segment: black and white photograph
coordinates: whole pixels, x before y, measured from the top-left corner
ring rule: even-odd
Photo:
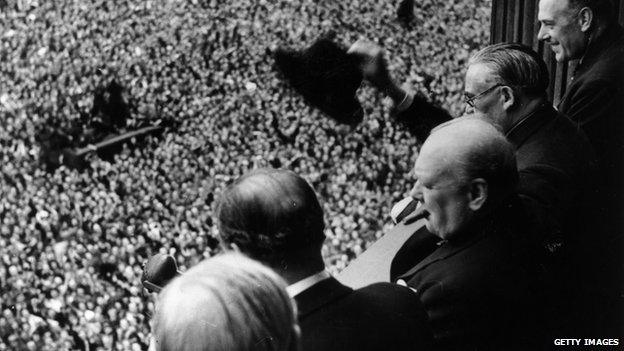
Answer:
[[[461,351],[624,350],[624,0],[0,0],[0,351],[353,351],[384,350]]]

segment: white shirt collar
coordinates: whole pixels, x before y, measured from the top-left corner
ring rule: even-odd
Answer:
[[[319,272],[309,276],[290,285],[286,289],[289,295],[294,298],[294,297],[313,286],[318,283],[322,281],[331,277],[331,275],[325,269]]]

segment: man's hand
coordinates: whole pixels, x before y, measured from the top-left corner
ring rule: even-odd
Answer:
[[[364,78],[370,82],[379,89],[384,90],[392,81],[387,69],[387,65],[383,56],[383,52],[382,48],[375,44],[362,39],[357,41],[349,48],[348,53],[356,56],[360,58],[360,68]]]
[[[389,73],[382,49],[380,46],[362,39],[360,39],[353,44],[349,49],[347,53],[355,56],[360,59],[360,69],[364,78],[391,98],[397,105],[405,98],[405,91],[395,84]]]

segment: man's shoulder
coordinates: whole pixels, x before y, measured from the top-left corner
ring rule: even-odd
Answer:
[[[381,302],[385,304],[389,302],[396,304],[410,304],[417,303],[418,299],[416,295],[413,291],[406,287],[391,283],[383,282],[378,282],[353,291],[352,298],[356,299],[367,300],[373,302]]]
[[[399,285],[386,282],[375,283],[355,290],[347,286],[342,284],[334,278],[330,278],[316,284],[300,294],[296,298],[297,302],[302,305],[317,304],[320,306],[333,307],[356,305],[360,303],[367,303],[384,305],[390,300],[401,302],[406,301],[413,302],[418,300],[410,289]]]
[[[607,116],[611,116],[619,119],[621,112],[624,107],[624,102],[621,98],[624,87],[624,65],[618,65],[611,62],[608,64],[596,64],[591,68],[585,71],[574,79],[567,88],[564,96],[559,104],[559,109],[576,123],[578,123],[586,130],[586,124],[595,120],[601,120],[601,122],[606,122],[602,117]]]
[[[432,338],[427,315],[417,296],[408,288],[388,283],[377,283],[359,289],[353,290],[305,316],[299,320],[302,332],[302,344],[304,350],[340,350],[415,349],[429,350],[432,342]]]
[[[295,296],[295,300],[298,306],[298,311],[301,318],[322,311],[332,310],[341,305],[343,301],[353,293],[354,290],[342,284],[332,277],[331,277],[317,283]]]
[[[552,144],[558,144],[568,150],[578,148],[591,148],[588,140],[583,131],[569,118],[562,113],[555,111],[552,120],[543,127],[539,134],[542,141]]]
[[[518,147],[516,155],[518,160],[520,170],[525,166],[534,166],[534,164],[527,164],[527,162],[538,162],[545,165],[551,164],[564,166],[562,165],[567,164],[563,168],[576,167],[577,164],[582,165],[591,161],[592,156],[592,147],[583,131],[577,126],[566,116],[554,110],[546,115],[538,117],[547,121],[529,135],[524,143]]]
[[[419,299],[413,291],[406,287],[386,282],[379,282],[354,290],[347,294],[344,294],[340,299],[336,299],[331,305],[327,305],[327,309],[344,310],[354,310],[358,311],[365,306],[369,313],[391,314],[395,311],[404,308],[414,309],[420,306]]]
[[[419,314],[423,310],[420,302],[416,294],[409,288],[395,284],[384,282],[376,283],[354,290],[344,290],[343,294],[324,304],[310,314],[323,315],[338,315],[342,319],[360,319],[366,316],[374,316],[374,319],[381,321],[399,317],[396,315],[401,312],[401,315]]]
[[[621,34],[609,45],[597,52],[595,57],[587,67],[581,74],[572,81],[573,86],[576,82],[578,84],[596,81],[602,82],[601,84],[612,82],[622,82],[624,69],[622,63],[624,59],[624,32],[620,30]]]

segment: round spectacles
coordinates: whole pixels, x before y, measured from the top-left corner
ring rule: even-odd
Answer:
[[[469,93],[464,93],[464,99],[465,103],[469,105],[470,107],[474,108],[475,106],[474,102],[478,99],[484,96],[492,91],[496,88],[505,85],[499,83],[487,89],[476,95],[472,96],[472,97],[467,94]]]

